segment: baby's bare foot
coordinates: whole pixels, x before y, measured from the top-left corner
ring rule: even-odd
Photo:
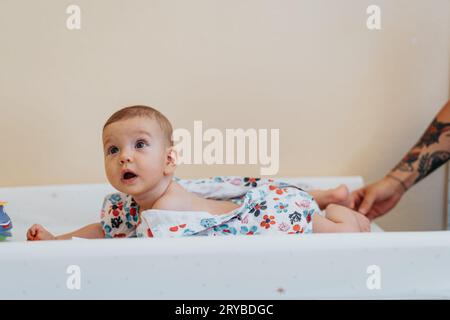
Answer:
[[[337,187],[328,191],[330,191],[331,199],[331,203],[337,204],[342,206],[349,207],[351,202],[350,195],[350,193],[346,185],[341,184]]]
[[[370,221],[366,216],[357,212],[354,212],[355,217],[358,223],[360,228],[360,232],[371,232]]]

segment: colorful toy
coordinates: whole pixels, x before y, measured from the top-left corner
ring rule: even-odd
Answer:
[[[0,241],[4,241],[6,238],[11,236],[10,230],[12,229],[12,223],[9,217],[4,210],[4,205],[6,205],[6,202],[1,202],[0,200]]]

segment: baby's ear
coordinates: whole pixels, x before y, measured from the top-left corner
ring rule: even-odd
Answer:
[[[177,166],[178,160],[178,154],[175,148],[173,147],[168,147],[166,153],[166,166],[164,172],[167,175],[174,173]]]

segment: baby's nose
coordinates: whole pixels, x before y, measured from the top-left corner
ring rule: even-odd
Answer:
[[[120,163],[122,164],[131,162],[131,157],[127,155],[126,155],[122,157],[121,156]]]

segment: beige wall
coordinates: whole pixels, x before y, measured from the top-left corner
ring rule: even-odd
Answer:
[[[100,136],[102,124],[111,113],[121,106],[140,103],[156,106],[171,119],[175,127],[192,128],[194,120],[203,120],[205,128],[280,128],[280,176],[362,175],[368,183],[382,177],[416,141],[449,96],[450,24],[450,4],[448,0],[343,1],[185,0],[95,0],[49,1],[0,0],[0,59],[1,153],[0,186],[105,182]],[[441,169],[410,191],[398,207],[378,223],[388,230],[438,230],[444,226],[445,170]],[[200,177],[214,175],[259,175],[259,166],[192,166],[180,167],[178,175],[182,177]],[[82,29],[77,31],[66,30],[66,6],[77,3],[82,8]],[[369,31],[366,27],[366,7],[371,4],[380,5],[382,12],[382,31]]]

